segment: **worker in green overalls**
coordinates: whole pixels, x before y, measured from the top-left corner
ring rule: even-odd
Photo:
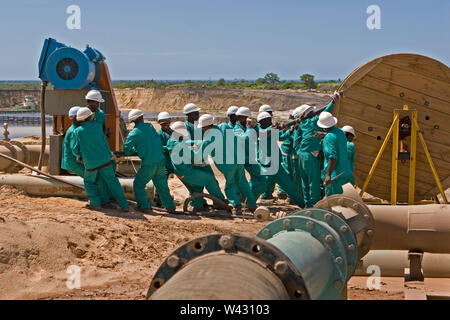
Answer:
[[[101,103],[104,103],[105,101],[102,97],[101,92],[98,90],[91,90],[86,94],[85,98],[87,102],[87,106],[94,114],[94,118],[93,120],[101,124],[103,132],[104,132],[107,137],[111,134],[107,131],[106,124],[106,117],[104,112],[100,107]]]
[[[244,165],[237,162],[237,153],[234,145],[234,141],[228,145],[227,140],[230,136],[226,132],[221,130],[218,126],[214,125],[214,119],[212,115],[206,114],[199,117],[199,126],[203,131],[203,140],[198,150],[194,151],[194,155],[200,155],[204,158],[211,156],[218,170],[224,175],[226,182],[225,189],[225,193],[229,201],[235,209],[237,215],[242,213],[242,204],[239,198],[239,194],[244,198],[248,208],[252,213],[256,208],[256,202],[245,175]],[[233,134],[232,138],[235,139]]]
[[[303,208],[305,205],[303,197],[287,172],[280,163],[282,158],[280,149],[277,143],[280,139],[279,133],[277,129],[272,128],[272,118],[268,112],[261,112],[257,119],[260,126],[258,141],[258,160],[261,172],[262,175],[266,177],[267,180],[275,182],[287,193],[293,203]],[[274,139],[271,135],[277,135]]]
[[[152,124],[144,122],[142,110],[134,109],[129,113],[128,117],[135,125],[133,129],[128,135],[124,147],[124,151],[125,155],[137,155],[141,160],[141,165],[134,180],[133,187],[137,203],[137,210],[144,212],[150,211],[151,207],[147,197],[145,187],[150,180],[152,180],[163,206],[171,213],[175,213],[175,206],[168,187],[165,161],[162,144],[158,135]]]
[[[325,187],[326,196],[330,196],[334,194],[342,194],[343,192],[342,185],[348,182],[351,174],[350,162],[348,158],[347,147],[347,139],[343,130],[337,127],[336,128],[337,120],[330,112],[322,112],[317,121],[318,126],[326,133],[323,140],[324,166],[322,173],[323,183]]]
[[[204,188],[206,188],[209,194],[225,201],[225,198],[213,173],[208,172],[192,165],[193,157],[192,141],[190,141],[188,132],[185,123],[178,121],[171,125],[172,134],[168,141],[166,146],[170,156],[174,172],[180,180],[187,188],[191,196],[199,193],[203,193]],[[190,203],[193,207],[195,212],[208,211],[205,200],[202,198],[194,198]],[[221,207],[214,203],[214,207],[218,209],[223,209]],[[187,159],[183,157],[187,155]]]
[[[353,174],[354,170],[355,152],[355,146],[353,140],[357,138],[356,137],[354,129],[350,126],[346,125],[341,129],[345,132],[347,139],[347,148],[348,158],[350,162],[350,168],[352,173],[350,177],[349,178],[349,182],[354,185],[355,183],[354,175]]]
[[[247,121],[251,116],[251,112],[249,108],[245,107],[241,107],[236,111],[237,120],[233,130],[236,137],[236,148],[238,156],[237,163],[244,164],[244,169],[249,173],[250,177],[249,186],[253,193],[256,201],[257,199],[256,195],[261,195],[265,190],[267,183],[266,178],[261,175],[259,166],[257,162],[257,134],[255,127],[247,126]]]
[[[168,175],[173,172],[173,167],[170,159],[170,155],[167,149],[167,143],[173,131],[170,127],[171,123],[171,117],[169,113],[164,111],[165,112],[160,112],[157,117],[157,120],[160,126],[160,130],[157,133],[160,139],[161,143],[163,147],[163,151],[165,158],[165,163],[167,172],[167,176]]]
[[[74,136],[74,131],[80,124],[76,119],[77,112],[81,108],[78,106],[73,106],[69,111],[68,116],[72,121],[72,125],[68,129],[65,134],[63,145],[61,165],[61,168],[72,172],[81,177],[85,176],[84,175],[85,169],[83,164],[79,160],[78,162],[76,158],[72,151],[71,146],[72,141],[75,137]]]
[[[75,139],[72,140],[71,147],[73,154],[84,162],[85,171],[83,176],[86,193],[90,202],[90,207],[97,210],[102,204],[106,205],[110,204],[107,190],[104,189],[107,184],[109,190],[123,211],[128,211],[128,202],[125,197],[124,192],[116,176],[113,168],[111,159],[112,155],[107,141],[100,124],[93,120],[94,113],[88,107],[83,107],[78,110],[76,119],[80,122],[80,126],[77,127],[74,132]]]

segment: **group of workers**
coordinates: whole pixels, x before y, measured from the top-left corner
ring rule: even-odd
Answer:
[[[276,184],[278,184],[278,196],[302,208],[311,207],[325,195],[343,193],[342,185],[348,182],[354,183],[353,172],[355,132],[351,126],[337,127],[337,119],[331,114],[335,102],[342,97],[342,92],[337,92],[331,97],[332,101],[324,108],[303,105],[290,112],[289,120],[282,123],[273,121],[273,108],[268,105],[261,106],[255,121],[249,108],[232,106],[226,111],[229,121],[216,125],[214,116],[207,114],[200,115],[200,108],[191,102],[182,109],[187,118],[185,122],[179,121],[172,123],[170,113],[159,112],[157,120],[161,128],[157,132],[152,124],[145,122],[142,110],[134,109],[128,113],[128,120],[134,123],[134,127],[128,135],[122,152],[115,152],[116,157],[136,155],[141,159],[141,165],[134,180],[133,186],[137,204],[136,210],[148,213],[151,209],[145,189],[146,184],[152,179],[162,205],[170,212],[175,212],[175,206],[168,187],[168,176],[173,173],[178,177],[192,195],[204,193],[204,189],[218,200],[213,202],[212,209],[222,209],[224,203],[232,206],[237,214],[241,213],[244,204],[251,213],[256,209],[256,202],[259,197],[271,198]],[[114,199],[124,212],[128,210],[128,203],[115,173],[115,164],[105,136],[105,116],[99,105],[103,100],[99,91],[92,90],[86,95],[87,107],[74,107],[68,112],[73,124],[66,133],[63,148],[62,168],[83,177],[90,208],[110,208]],[[196,211],[207,211],[211,209],[202,197],[194,197],[190,203]],[[226,179],[223,193],[210,165],[209,158]],[[248,172],[250,179],[245,178]]]

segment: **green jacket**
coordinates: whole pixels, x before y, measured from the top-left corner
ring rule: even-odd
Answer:
[[[72,151],[71,144],[73,139],[74,140],[75,139],[74,132],[75,130],[78,126],[74,123],[73,123],[66,132],[65,137],[63,143],[62,157],[61,164],[61,168],[65,169],[66,170],[70,170],[73,165],[77,163],[76,157],[75,156]]]
[[[138,155],[142,162],[142,165],[147,165],[156,163],[164,159],[163,148],[160,138],[157,133],[152,124],[148,123],[141,122],[137,122],[134,127],[132,131],[128,134],[126,141],[124,145],[124,153],[127,155]]]
[[[94,121],[95,121],[101,124],[102,126],[105,125],[106,121],[106,117],[104,111],[98,108],[95,112],[94,115]]]
[[[300,152],[306,152],[319,151],[323,150],[322,144],[319,142],[323,139],[319,137],[314,137],[315,132],[322,132],[322,129],[316,124],[319,118],[319,114],[311,118],[306,118],[301,121],[300,126],[302,135],[301,140],[300,146],[297,150],[297,155]],[[324,111],[328,112],[332,112],[334,105],[331,101],[324,110]]]
[[[86,169],[93,169],[102,166],[110,161],[112,155],[101,124],[94,121],[88,121],[83,123],[74,130],[75,139],[72,139],[71,144],[71,148],[74,155],[78,158],[82,158],[84,165]]]
[[[347,141],[347,150],[349,162],[350,168],[352,173],[354,171],[354,167],[355,153],[355,146],[353,142]]]
[[[337,161],[331,176],[332,180],[336,176],[342,172],[344,172],[340,178],[344,178],[350,176],[352,173],[348,157],[347,146],[347,139],[345,134],[341,129],[336,127],[332,127],[327,133],[325,137],[323,142],[324,162],[324,167],[322,173],[322,178],[325,178],[327,172],[329,159],[336,159]]]
[[[257,149],[257,131],[253,128],[247,128],[243,126],[237,121],[233,129],[236,137],[235,144],[236,142],[236,152],[243,152],[245,156],[245,164],[250,164],[250,149],[254,153]],[[257,154],[255,152],[252,163],[256,163]]]
[[[170,137],[168,141],[166,146],[170,156],[171,164],[173,167],[175,174],[182,176],[186,175],[191,172],[193,168],[192,164],[193,154],[190,141],[187,139],[182,140],[181,142]],[[190,157],[190,162],[186,162],[182,161],[184,155],[184,151],[187,151],[188,149],[191,154]],[[178,145],[183,144],[182,147]]]

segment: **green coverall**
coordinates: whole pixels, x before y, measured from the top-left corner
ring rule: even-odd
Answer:
[[[267,183],[266,178],[261,175],[261,171],[256,159],[257,156],[255,152],[255,157],[250,164],[250,149],[257,151],[257,131],[253,128],[245,128],[237,121],[234,127],[234,131],[236,138],[236,151],[245,155],[244,169],[249,173],[250,177],[249,185],[254,195],[254,198],[257,199],[261,193],[265,190]]]
[[[324,161],[324,168],[322,172],[322,178],[324,181],[327,173],[329,159],[336,159],[336,164],[331,174],[331,179],[343,172],[342,175],[325,188],[326,195],[330,196],[334,194],[342,194],[343,192],[342,185],[348,182],[351,174],[350,162],[348,158],[347,145],[347,139],[344,132],[340,128],[332,127],[327,133],[323,141]]]
[[[218,169],[224,176],[226,180],[226,184],[224,190],[227,197],[231,204],[235,207],[241,205],[239,198],[239,192],[246,201],[248,208],[252,209],[256,209],[256,200],[245,176],[244,164],[237,164],[237,158],[236,145],[232,150],[228,150],[227,145],[227,136],[225,131],[221,131],[219,127],[214,125],[212,128],[205,133],[203,142],[198,150],[193,152],[197,154],[201,153],[204,159],[209,155],[204,152],[207,146],[214,142],[215,138],[214,134],[221,133],[222,139],[222,159],[215,159],[216,153],[216,149],[211,150],[210,154],[213,158]],[[226,158],[227,152],[233,152],[233,163],[226,163]]]
[[[72,172],[81,177],[85,176],[84,175],[85,169],[83,164],[77,161],[76,156],[72,153],[71,144],[72,140],[75,139],[74,134],[75,129],[78,127],[74,122],[66,132],[65,137],[63,143],[62,157],[61,164],[61,168]]]
[[[234,129],[234,126],[232,122],[230,120],[228,123],[224,122],[218,125],[221,130],[224,131],[226,129]]]
[[[165,159],[165,164],[168,176],[171,172],[172,174],[174,171],[170,157],[169,151],[167,149],[167,144],[171,136],[167,133],[160,129],[157,133],[160,139],[163,149],[163,151]]]
[[[76,128],[74,132],[75,139],[71,140],[71,148],[74,155],[78,158],[82,158],[85,168],[84,177],[83,175],[86,193],[90,202],[91,206],[95,206],[109,202],[108,192],[105,188],[107,184],[109,190],[118,203],[121,208],[128,208],[128,203],[118,179],[115,174],[111,159],[111,152],[100,123],[93,121],[86,121]]]
[[[349,177],[349,182],[353,184],[353,185],[355,184],[355,180],[353,175],[354,169],[355,151],[355,146],[353,142],[347,141],[347,150],[350,168],[352,174]]]
[[[144,209],[148,209],[151,207],[146,194],[145,187],[148,182],[152,180],[160,198],[163,206],[169,209],[174,209],[175,206],[168,187],[166,171],[162,145],[159,136],[151,123],[136,122],[132,131],[128,135],[124,147],[124,153],[127,155],[138,155],[141,160],[141,165],[134,180],[133,187],[138,207]]]
[[[99,108],[97,108],[94,114],[94,121],[100,123],[102,125],[102,129],[104,124],[105,126],[106,121],[106,117],[104,111]]]
[[[183,148],[180,148],[180,152],[178,154],[174,152],[174,148],[180,144],[186,144],[186,149],[190,149],[191,144],[186,140],[181,141],[176,140],[171,137],[166,144],[171,159],[174,172],[186,187],[191,195],[198,193],[202,193],[205,187],[210,194],[222,200],[226,200],[221,191],[218,183],[213,173],[202,170],[194,166],[190,163],[178,163],[174,157],[183,157]],[[194,208],[199,209],[203,208],[205,201],[203,198],[195,198],[190,203]]]
[[[281,164],[286,171],[293,180],[291,154],[293,151],[293,137],[289,135],[289,138],[282,142],[280,148],[282,152],[282,162]],[[283,194],[287,194],[286,193],[282,188],[283,187],[279,186],[277,194],[279,195]]]
[[[260,135],[258,139],[258,149],[260,148],[259,144],[263,143],[263,137],[260,133],[267,132],[267,155],[262,154],[262,148],[261,149],[261,153],[258,151],[258,159],[262,174],[264,176],[270,181],[273,181],[279,185],[288,195],[293,203],[298,205],[303,208],[305,204],[301,191],[297,187],[285,169],[282,165],[278,165],[278,171],[274,174],[269,174],[268,169],[270,167],[272,159],[271,154],[271,146],[272,140],[270,136],[274,131],[270,125],[268,128],[259,130]],[[281,150],[277,145],[278,158],[280,162],[282,158]],[[262,192],[264,189],[259,189],[258,191]]]
[[[315,132],[322,132],[322,129],[317,124],[317,120],[319,119],[319,115],[309,118],[305,118],[301,121],[300,126],[302,134],[302,138],[299,151],[299,160],[302,183],[303,193],[306,205],[309,207],[313,207],[321,198],[321,185],[322,183],[320,169],[320,164],[318,156],[319,152],[323,150],[321,143],[322,138],[318,137],[314,137]],[[324,110],[331,113],[334,105],[331,101]]]

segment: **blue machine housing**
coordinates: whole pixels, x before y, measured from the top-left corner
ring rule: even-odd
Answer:
[[[43,80],[52,83],[55,89],[101,89],[96,85],[101,75],[99,63],[106,59],[101,52],[89,46],[82,52],[76,49],[65,45],[51,38],[45,40],[39,61],[39,78]]]

